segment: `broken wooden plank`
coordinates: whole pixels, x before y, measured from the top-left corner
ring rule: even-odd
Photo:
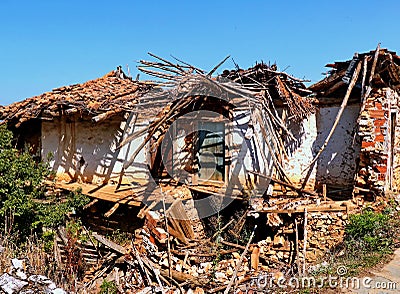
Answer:
[[[286,214],[299,213],[303,213],[305,208],[297,207],[299,208],[291,209],[276,209],[264,210],[250,211],[250,213],[254,212],[263,213],[271,213]],[[309,207],[308,210],[310,212],[337,212],[346,211],[346,207],[344,206],[340,206],[336,207]]]
[[[318,196],[318,193],[308,190],[300,188],[297,187],[292,184],[287,183],[283,181],[279,180],[274,177],[265,175],[266,174],[261,174],[261,173],[249,170],[248,171],[248,172],[259,176],[262,177],[269,179],[274,182],[287,187],[301,194],[307,194],[313,196]]]
[[[117,203],[115,203],[111,209],[104,214],[105,217],[108,218],[113,214],[114,214],[117,209],[118,209],[120,205],[117,201]]]
[[[98,203],[99,199],[94,199],[92,200],[87,204],[83,207],[83,210],[86,210],[91,207],[97,203]]]
[[[115,251],[116,252],[121,254],[124,255],[127,253],[127,250],[123,247],[117,244],[101,235],[97,233],[93,232],[92,235],[92,237],[105,246]]]
[[[232,286],[236,279],[239,269],[241,266],[243,259],[247,253],[247,252],[252,241],[254,237],[256,229],[257,229],[257,225],[255,225],[249,239],[243,252],[241,255],[231,279],[224,292],[224,294],[228,294]]]

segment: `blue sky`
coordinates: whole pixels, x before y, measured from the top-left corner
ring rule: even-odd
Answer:
[[[103,75],[120,65],[129,67],[133,76],[137,73],[136,60],[146,59],[149,51],[168,58],[171,54],[204,69],[210,69],[230,54],[243,69],[249,67],[259,60],[277,62],[279,70],[287,67],[287,72],[298,77],[305,77],[315,82],[322,78],[325,63],[350,59],[355,52],[361,52],[374,49],[379,41],[383,47],[400,52],[400,24],[398,15],[400,2],[396,1],[299,1],[140,1],[83,1],[70,1],[44,0],[28,1],[0,0],[0,106],[36,95],[64,85],[83,82]],[[230,60],[221,69],[235,67]]]

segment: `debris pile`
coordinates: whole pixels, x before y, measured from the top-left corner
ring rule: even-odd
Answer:
[[[105,218],[107,223],[119,207],[134,199],[141,210],[131,218],[136,222],[131,228],[134,234],[126,246],[119,245],[99,233],[87,234],[89,240],[72,244],[63,230],[59,229],[55,253],[60,264],[76,256],[92,267],[87,270],[82,288],[88,291],[97,291],[104,280],[114,283],[120,293],[170,292],[209,293],[227,292],[252,281],[255,277],[266,274],[278,277],[294,274],[305,274],[306,265],[317,260],[324,252],[333,248],[342,240],[352,200],[341,202],[327,198],[326,184],[322,184],[322,193],[309,189],[307,183],[319,156],[323,153],[349,101],[360,102],[359,130],[357,135],[361,142],[361,149],[355,193],[383,193],[394,168],[400,166],[390,151],[400,146],[400,138],[393,138],[393,133],[400,130],[400,118],[392,116],[399,102],[396,92],[400,86],[399,73],[400,57],[378,46],[377,51],[357,55],[351,60],[330,65],[333,69],[325,79],[306,89],[302,81],[277,70],[276,65],[259,64],[246,70],[239,69],[223,72],[221,76],[211,77],[223,62],[212,69],[209,73],[183,62],[176,64],[151,54],[158,61],[141,61],[140,71],[168,81],[152,82],[152,89],[146,84],[133,81],[118,70],[107,75],[103,78],[80,85],[61,88],[1,110],[1,117],[17,126],[31,118],[55,117],[61,114],[86,113],[96,122],[121,112],[149,113],[155,119],[147,121],[115,144],[118,149],[141,137],[139,144],[131,144],[135,150],[124,157],[117,187],[107,192],[112,195],[121,191],[128,193],[103,214],[97,210],[101,205],[101,198],[95,199],[86,206]],[[247,121],[240,124],[245,144],[232,144],[232,150],[225,154],[225,141],[212,141],[210,145],[223,145],[220,170],[238,169],[244,173],[244,185],[239,180],[239,172],[231,173],[214,181],[211,177],[201,181],[193,175],[199,170],[198,147],[206,135],[200,132],[184,137],[184,142],[168,141],[169,129],[178,118],[202,110],[214,111],[218,116],[208,116],[206,122],[219,123],[222,115],[233,124],[242,119]],[[308,96],[313,91],[317,99],[340,99],[341,105],[332,127],[325,141],[308,166],[307,174],[300,187],[293,184],[283,167],[289,140],[298,141],[288,127],[291,122],[299,123],[316,110]],[[122,181],[124,175],[143,149],[147,154],[149,169],[153,182]],[[206,199],[217,208],[218,214],[201,216],[198,199]],[[183,180],[170,174],[167,165],[171,162],[181,172],[185,171],[189,176]],[[29,284],[29,278],[22,278],[20,271],[3,278],[17,279],[23,287]],[[100,185],[83,191],[96,198],[92,192],[112,187],[106,181]],[[251,171],[244,163],[244,157],[234,156],[241,153],[243,145],[249,156]],[[177,143],[184,145],[179,157],[183,164],[174,158]],[[192,131],[193,125],[187,124],[174,131]],[[231,187],[233,177],[237,177],[237,186]],[[157,86],[172,86],[160,91]],[[164,151],[166,141],[171,153]],[[224,201],[229,201],[229,205],[221,208]],[[144,193],[140,194],[133,187],[139,188]],[[219,151],[210,152],[216,157]],[[104,80],[109,84],[101,86]]]
[[[269,65],[262,62],[246,70],[241,69],[231,70],[224,70],[221,76],[229,79],[244,86],[245,88],[268,97],[271,104],[270,107],[274,108],[274,104],[279,105],[279,101],[288,108],[289,114],[289,119],[294,119],[299,121],[307,117],[316,110],[311,103],[311,100],[303,97],[312,93],[312,91],[308,90],[304,84],[308,80],[303,80],[293,77],[286,73],[277,71],[277,64]]]
[[[0,277],[0,287],[4,292],[9,294],[18,293],[22,293],[26,294],[31,293],[41,293],[62,294],[67,293],[61,288],[57,287],[55,283],[46,276],[34,274],[30,273],[29,266],[26,261],[15,258],[11,260],[11,266],[9,272],[3,273]]]

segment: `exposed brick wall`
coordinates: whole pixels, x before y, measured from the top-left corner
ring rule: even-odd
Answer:
[[[359,135],[361,139],[361,148],[358,172],[354,191],[356,196],[361,194],[367,196],[382,195],[390,189],[390,181],[391,157],[393,156],[391,138],[391,112],[397,110],[397,103],[396,98],[397,94],[387,87],[376,91],[369,96],[365,101],[364,108],[361,113],[359,125]]]

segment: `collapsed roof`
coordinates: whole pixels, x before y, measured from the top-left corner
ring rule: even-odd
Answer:
[[[144,82],[134,81],[125,75],[120,66],[116,70],[112,71],[100,78],[83,83],[57,88],[53,90],[4,107],[0,107],[0,123],[7,123],[18,128],[23,123],[31,119],[38,118],[52,118],[76,113],[88,115],[94,121],[98,121],[122,112],[130,110],[138,101],[141,96],[151,88],[149,84]]]
[[[299,120],[303,119],[315,111],[310,99],[303,98],[313,92],[307,89],[303,82],[307,82],[307,80],[302,80],[294,77],[284,72],[278,72],[276,64],[271,65],[261,62],[245,70],[239,68],[230,71],[226,70],[220,75],[244,86],[246,88],[256,93],[260,93],[267,96],[271,100],[281,100],[288,108],[289,113],[292,118]]]
[[[282,134],[293,137],[275,108],[276,100],[281,100],[290,114],[287,120],[300,120],[310,115],[315,109],[307,97],[309,93],[302,81],[282,72],[276,71],[276,66],[271,67],[263,63],[259,64],[247,70],[224,71],[222,75],[215,77],[211,76],[223,63],[227,58],[208,73],[187,63],[180,61],[176,64],[150,53],[158,61],[140,61],[141,66],[137,67],[143,72],[162,79],[159,83],[163,86],[167,85],[172,88],[157,92],[150,91],[144,95],[144,99],[169,101],[159,114],[156,119],[143,129],[134,133],[123,141],[120,146],[127,144],[136,137],[147,134],[145,140],[137,149],[124,167],[125,168],[131,164],[139,153],[140,149],[153,140],[152,146],[158,146],[162,141],[169,127],[179,116],[195,110],[207,108],[217,112],[224,111],[228,113],[233,110],[248,111],[250,119],[250,124],[259,124],[264,141],[271,142],[269,147],[280,178],[290,181],[282,167],[283,150],[285,150]]]
[[[378,50],[374,50],[366,53],[359,54],[355,54],[352,60],[337,62],[332,64],[328,64],[325,66],[333,69],[328,72],[328,76],[322,80],[310,86],[309,89],[316,93],[317,97],[342,97],[346,91],[351,78],[356,68],[358,61],[362,61],[363,65],[363,72],[359,75],[354,88],[353,94],[360,98],[360,91],[362,96],[365,96],[365,86],[370,86],[371,90],[379,88],[389,87],[397,91],[400,89],[400,58],[396,53],[387,49],[381,48],[378,45]]]

